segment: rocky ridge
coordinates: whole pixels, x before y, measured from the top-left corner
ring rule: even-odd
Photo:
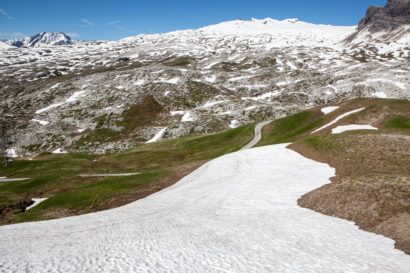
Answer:
[[[9,42],[10,45],[17,47],[40,47],[44,46],[67,45],[72,45],[73,43],[72,39],[69,36],[62,32],[43,32],[33,35],[34,36],[25,37],[21,39],[17,39],[10,41]]]
[[[410,0],[389,0],[385,7],[380,7],[372,6],[368,9],[365,17],[359,22],[358,29],[361,30],[368,28],[370,32],[384,31],[391,31],[403,26],[410,24]]]

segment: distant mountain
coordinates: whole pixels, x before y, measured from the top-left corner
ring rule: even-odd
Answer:
[[[193,45],[207,45],[209,50],[213,48],[229,47],[229,44],[238,44],[235,46],[253,47],[266,46],[266,48],[296,46],[333,46],[348,35],[355,31],[355,26],[335,26],[309,23],[293,19],[277,20],[270,18],[263,19],[241,20],[241,19],[229,21],[196,29],[176,31],[162,34],[140,35],[123,39],[119,41],[125,43],[141,42],[142,40],[155,42],[158,39],[164,42],[178,42],[183,45],[186,43]]]
[[[14,47],[4,42],[0,41],[0,50],[5,49],[13,48]]]
[[[195,29],[182,30],[159,34],[139,35],[116,41],[81,42],[72,40],[73,46],[52,46],[48,44],[64,44],[66,37],[51,39],[50,34],[42,42],[40,37],[22,40],[27,46],[0,52],[0,112],[28,118],[18,120],[12,141],[19,154],[34,155],[43,151],[53,151],[57,149],[100,153],[124,150],[152,139],[160,133],[164,139],[213,132],[261,120],[281,117],[315,105],[334,102],[356,97],[410,98],[407,62],[410,55],[410,42],[387,43],[384,35],[391,35],[389,31],[370,32],[367,27],[358,30],[357,26],[333,26],[303,22],[296,19],[277,20],[265,17],[265,19],[235,20]],[[355,32],[356,38],[353,45],[341,42]],[[400,31],[404,24],[393,31]],[[399,14],[405,14],[401,7]]]
[[[21,39],[17,39],[9,42],[9,44],[10,44],[17,47],[37,47],[53,45],[69,45],[73,44],[72,38],[62,32],[43,32],[33,35],[34,36],[25,37]]]

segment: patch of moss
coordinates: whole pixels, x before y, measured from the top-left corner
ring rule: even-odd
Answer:
[[[393,117],[389,120],[388,121],[386,125],[386,128],[393,129],[397,129],[410,130],[410,119],[409,117],[401,116],[397,116]]]

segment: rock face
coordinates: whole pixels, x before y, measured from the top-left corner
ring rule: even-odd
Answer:
[[[394,30],[406,24],[410,24],[410,0],[389,0],[385,7],[378,7],[372,6],[368,9],[365,17],[361,20],[357,29],[362,30],[368,28],[369,31],[374,32],[389,30]]]

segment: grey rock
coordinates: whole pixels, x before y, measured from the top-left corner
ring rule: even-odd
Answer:
[[[410,24],[410,0],[389,0],[385,7],[381,7],[371,6],[367,11],[366,15],[359,23],[358,30],[362,30],[366,28],[372,32],[393,30],[406,24]]]

